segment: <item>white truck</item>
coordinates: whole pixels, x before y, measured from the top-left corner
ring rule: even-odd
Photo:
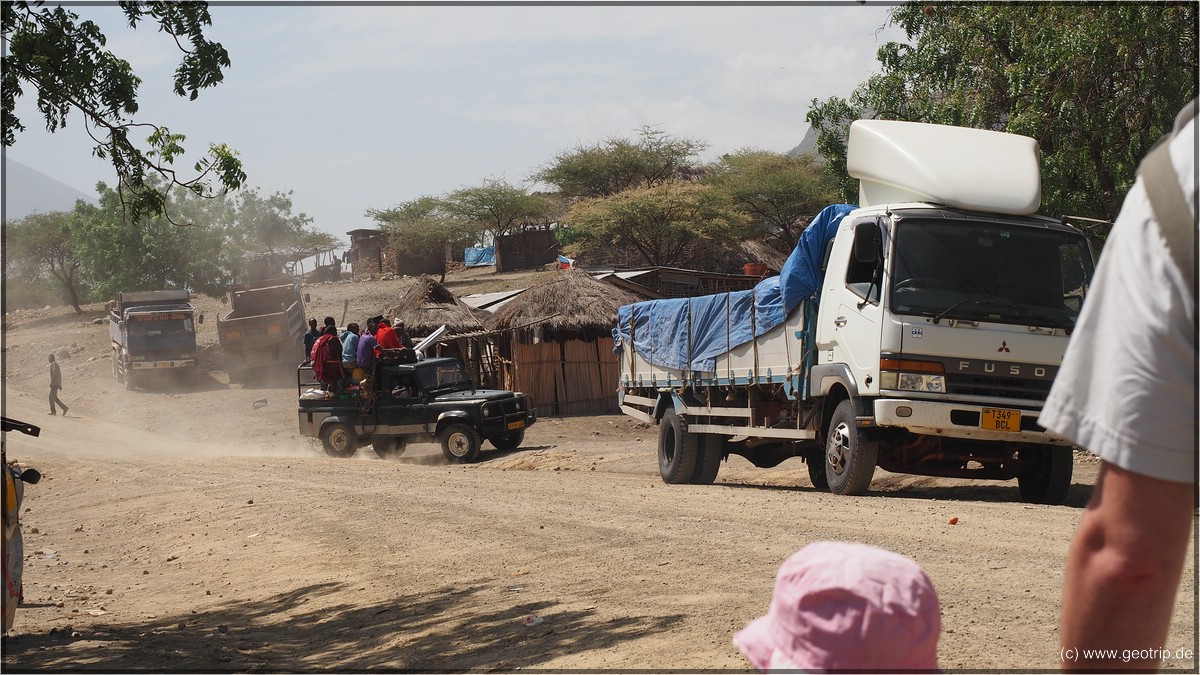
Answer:
[[[620,307],[614,333],[621,356],[619,403],[623,413],[659,427],[658,453],[661,476],[666,483],[713,483],[724,458],[738,453],[759,467],[773,467],[789,457],[803,457],[814,486],[847,496],[867,491],[877,466],[894,473],[1017,481],[1021,498],[1034,503],[1062,503],[1071,484],[1073,456],[1069,440],[1046,431],[1037,421],[1082,304],[1095,266],[1087,238],[1065,222],[1035,215],[1041,196],[1037,142],[1024,136],[975,129],[882,120],[858,120],[850,126],[848,172],[860,181],[860,205],[830,205],[808,226],[779,276],[766,279],[752,290],[691,298],[648,301]]]

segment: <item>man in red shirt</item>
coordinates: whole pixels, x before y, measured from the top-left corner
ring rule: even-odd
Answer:
[[[382,319],[378,322],[378,326],[375,337],[381,349],[399,349],[403,346],[398,336],[395,331],[391,326],[390,321],[386,319]]]

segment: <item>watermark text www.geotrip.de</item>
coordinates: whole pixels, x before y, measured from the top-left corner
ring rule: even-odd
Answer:
[[[1180,660],[1192,660],[1196,653],[1191,649],[1182,648],[1173,650],[1165,648],[1128,649],[1096,649],[1062,648],[1060,652],[1060,660],[1064,662],[1095,661],[1106,661],[1119,660],[1126,663],[1139,660],[1157,660],[1161,661]]]

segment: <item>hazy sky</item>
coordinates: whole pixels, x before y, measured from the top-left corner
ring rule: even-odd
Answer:
[[[845,95],[879,68],[874,54],[885,41],[904,39],[900,29],[885,28],[888,6],[851,2],[773,6],[622,5],[497,6],[331,5],[314,6],[209,4],[213,24],[205,33],[226,48],[232,62],[223,82],[190,102],[171,93],[171,78],[180,56],[172,41],[151,22],[129,31],[115,6],[75,6],[70,9],[97,22],[109,38],[108,49],[130,62],[141,79],[138,120],[154,122],[186,135],[190,156],[175,166],[188,169],[211,141],[238,149],[251,186],[268,193],[293,190],[294,212],[310,215],[316,228],[344,237],[345,231],[377,225],[363,213],[425,195],[439,195],[495,177],[519,184],[560,152],[613,137],[631,137],[641,125],[709,142],[703,161],[746,147],[785,152],[802,141],[811,100]],[[17,106],[26,130],[8,150],[8,156],[90,195],[98,181],[116,185],[111,165],[90,155],[92,144],[77,116],[55,135],[46,133],[29,90]]]

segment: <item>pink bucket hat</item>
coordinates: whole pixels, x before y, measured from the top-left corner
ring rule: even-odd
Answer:
[[[931,580],[912,559],[865,544],[838,542],[815,542],[794,553],[780,566],[769,611],[734,635],[733,641],[752,666],[761,671],[780,669],[821,670],[937,670],[937,643],[941,628],[939,603]]]

